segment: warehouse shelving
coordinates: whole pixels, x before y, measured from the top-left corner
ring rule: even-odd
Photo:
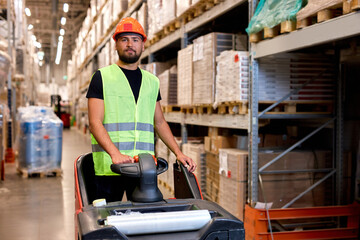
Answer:
[[[220,3],[196,18],[189,22],[183,25],[178,29],[162,39],[147,48],[143,53],[141,58],[145,58],[149,56],[153,53],[158,51],[176,41],[182,39],[180,38],[185,38],[185,34],[194,30],[211,21],[225,13],[247,1],[245,0],[227,0]]]
[[[272,39],[262,41],[258,43],[251,44],[252,65],[251,82],[251,106],[250,129],[249,134],[251,135],[250,142],[257,143],[258,133],[258,122],[260,118],[267,118],[270,116],[262,113],[258,114],[258,96],[257,92],[258,86],[257,76],[259,67],[258,60],[263,57],[274,55],[285,52],[294,51],[338,41],[360,35],[360,26],[354,23],[360,21],[360,12],[354,12],[349,14],[345,15],[286,34],[278,36]],[[304,192],[290,202],[285,204],[282,208],[287,208],[298,199],[305,194],[330,177],[336,175],[336,197],[335,204],[340,204],[343,195],[342,182],[342,176],[343,166],[342,155],[343,151],[342,146],[342,110],[341,106],[342,96],[341,97],[342,89],[340,78],[337,81],[337,104],[336,117],[325,115],[274,115],[273,118],[281,119],[314,118],[325,119],[321,126],[315,130],[309,135],[285,151],[278,157],[274,159],[264,166],[260,167],[258,161],[258,148],[257,144],[250,144],[249,180],[250,179],[249,201],[253,206],[258,200],[259,187],[258,183],[260,174],[266,174],[265,168],[275,162],[282,156],[287,153],[322,129],[333,123],[334,123],[335,153],[334,157],[337,161],[333,163],[333,168],[326,171],[329,173]],[[279,103],[287,98],[285,97],[277,102]],[[326,169],[318,169],[318,171],[322,170]],[[256,0],[253,4],[256,4]]]

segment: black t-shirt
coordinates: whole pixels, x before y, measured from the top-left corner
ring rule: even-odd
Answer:
[[[121,69],[124,73],[131,87],[135,100],[135,102],[137,102],[141,85],[142,80],[142,76],[141,71],[138,67],[136,70],[131,70],[125,69],[120,67]],[[86,97],[89,98],[93,98],[104,99],[103,94],[103,89],[101,72],[98,69],[93,76],[90,83]],[[157,101],[161,101],[160,89],[159,91]]]

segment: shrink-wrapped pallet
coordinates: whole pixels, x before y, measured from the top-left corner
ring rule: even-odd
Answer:
[[[215,100],[215,87],[216,65],[216,57],[223,51],[232,49],[234,45],[235,40],[233,34],[221,33],[216,33],[214,32],[198,38],[194,40],[193,67],[194,67],[193,86],[193,104],[213,104]]]
[[[296,19],[296,13],[305,5],[307,1],[301,0],[287,0],[271,1],[261,0],[257,6],[256,10],[253,16],[250,21],[248,27],[246,30],[249,35],[260,31],[264,29],[265,27],[270,28],[274,27],[282,22],[290,20],[295,21]]]
[[[178,86],[178,95],[177,93],[178,99],[178,105],[190,105],[192,104],[193,92],[193,64],[192,60],[193,56],[193,45],[190,45],[185,48],[179,51],[178,52],[178,82],[177,80]]]
[[[32,107],[19,108],[18,119],[20,123],[19,154],[18,160],[20,169],[26,169],[27,173],[36,172],[42,172],[55,169],[59,169],[61,167],[62,143],[62,135],[63,123],[54,113],[52,108],[48,107],[40,107],[30,106]]]
[[[161,103],[163,106],[170,105],[176,105],[177,103],[177,68],[178,67],[174,66],[169,69],[158,75],[158,77],[160,81],[160,88],[161,96],[162,100]]]
[[[168,24],[176,18],[176,0],[163,0],[162,5],[163,3],[163,9],[165,9],[167,10],[163,12],[163,24],[164,26]]]
[[[248,52],[244,51],[237,51],[229,50],[221,53],[216,59],[217,65],[216,82],[215,105],[222,102],[248,100],[249,78],[249,61]]]
[[[160,31],[163,27],[164,26],[163,19],[164,10],[163,9],[161,0],[149,0],[147,1],[148,7],[148,39],[150,40],[155,37],[155,34]]]
[[[341,6],[343,2],[343,0],[308,0],[308,1],[307,5],[298,12],[297,11],[296,17],[297,21],[300,21],[306,18],[314,15],[320,11],[326,9],[336,6]]]
[[[188,10],[191,5],[191,0],[176,0],[176,16],[179,17],[187,10]]]
[[[335,82],[336,78],[335,71],[336,67],[333,57],[324,55],[304,54],[282,54],[275,57],[267,57],[259,60],[259,71],[258,75],[259,85],[259,101],[275,101],[286,95],[291,91],[302,86],[307,80],[314,79],[310,82],[298,92],[290,96],[287,100],[333,100],[335,95]]]

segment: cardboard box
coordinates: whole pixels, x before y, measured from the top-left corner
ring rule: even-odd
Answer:
[[[227,148],[229,149],[220,149],[219,152],[219,171],[222,175],[232,179],[236,181],[247,181],[247,167],[248,155],[248,151],[241,150],[232,148]]]
[[[220,174],[220,176],[219,202],[220,206],[242,221],[244,220],[244,211],[246,202],[247,194],[247,181],[237,181],[234,179]]]
[[[206,193],[211,200],[215,202],[218,202],[219,198],[219,176],[220,178],[219,169],[219,162],[218,155],[216,154],[211,153],[207,152],[206,155]]]
[[[224,148],[235,148],[236,146],[236,144],[237,138],[233,136],[229,137],[221,136],[211,137],[211,152],[218,154],[219,153],[219,149]]]

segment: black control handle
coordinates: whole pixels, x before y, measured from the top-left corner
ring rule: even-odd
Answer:
[[[123,164],[112,164],[111,166],[111,170],[116,173],[126,176],[131,177],[140,177],[141,171],[140,173],[140,168],[139,163],[127,163]]]

